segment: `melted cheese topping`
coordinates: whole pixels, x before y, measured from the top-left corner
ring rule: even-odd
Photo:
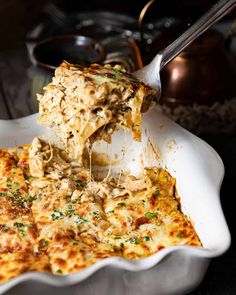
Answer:
[[[167,171],[154,167],[145,169],[140,179],[129,175],[120,175],[118,179],[107,177],[102,180],[91,174],[91,169],[85,168],[95,161],[93,156],[88,163],[84,149],[87,139],[92,143],[100,138],[110,142],[112,132],[119,127],[132,131],[134,140],[141,140],[141,112],[148,109],[156,95],[156,91],[137,80],[119,67],[92,65],[88,68],[72,65],[64,62],[56,71],[53,81],[45,89],[44,94],[38,96],[40,103],[40,123],[52,125],[67,145],[67,150],[60,149],[36,138],[31,145],[24,146],[19,149],[0,150],[0,282],[4,282],[24,272],[31,271],[47,271],[59,275],[72,273],[85,268],[106,257],[117,256],[133,259],[143,258],[155,253],[168,246],[179,245],[201,246],[201,243],[189,219],[181,212],[179,203],[175,195],[175,179],[171,177]],[[99,159],[108,160],[103,153]]]
[[[141,111],[146,111],[153,103],[157,95],[157,91],[144,84],[129,74],[122,68],[118,65],[113,68],[109,65],[102,66],[94,64],[87,68],[78,65],[74,65],[64,62],[56,69],[53,81],[44,88],[45,91],[43,95],[38,95],[40,116],[39,122],[43,124],[51,125],[66,145],[69,153],[72,157],[77,158],[81,157],[86,143],[88,139],[93,142],[99,139],[103,139],[110,143],[113,131],[119,128],[127,129],[132,131],[134,140],[141,140],[141,133],[142,121]]]
[[[31,204],[32,200],[28,193],[28,188],[23,173],[22,169],[18,168],[15,157],[4,151],[0,151],[0,282],[6,281],[24,272],[36,270],[41,271],[50,271],[48,258],[40,248],[38,242],[38,235],[37,230],[31,209]]]
[[[66,157],[63,151],[36,138],[31,145],[23,147],[23,152],[15,150],[14,152],[0,151],[0,281],[3,282],[26,271],[49,271],[58,275],[67,274],[81,270],[103,258],[114,256],[119,256],[131,259],[143,258],[155,253],[166,247],[174,245],[185,245],[202,246],[189,219],[181,212],[179,203],[175,195],[175,179],[171,177],[167,171],[154,167],[145,169],[143,176],[139,178],[132,176],[121,176],[120,180],[112,178],[98,180],[94,174],[90,182],[88,169],[79,167],[75,162]]]

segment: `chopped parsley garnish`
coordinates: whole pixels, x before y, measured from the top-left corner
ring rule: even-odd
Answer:
[[[118,236],[117,236],[113,239],[117,239],[115,240],[122,238]]]
[[[157,218],[158,217],[157,213],[147,212],[145,213],[145,217],[146,217],[150,219]]]
[[[47,247],[49,243],[49,241],[44,239],[40,240],[39,244],[40,242],[40,247],[43,249]]]
[[[106,213],[110,214],[114,213],[114,210],[111,210]]]
[[[144,241],[150,241],[150,238],[148,236],[144,236]]]
[[[11,179],[8,177],[7,176],[6,182],[8,189],[11,185]]]
[[[28,193],[26,198],[28,202],[32,202],[34,200],[32,196],[29,194]]]
[[[122,72],[117,69],[114,69],[114,74],[112,78],[115,79],[119,78],[122,74]]]
[[[11,229],[5,225],[0,225],[0,230],[4,232],[7,232]]]
[[[55,272],[58,274],[62,274],[63,273],[61,269],[59,269]]]
[[[99,219],[101,219],[100,214],[100,212],[98,211],[94,211],[93,214],[94,218]]]
[[[7,192],[0,192],[0,197],[6,197],[8,195]]]
[[[64,215],[62,214],[64,213],[55,210],[54,211],[51,215],[51,217],[53,221],[57,220]]]
[[[135,245],[139,244],[139,242],[137,238],[133,237],[131,238],[130,238],[126,241],[128,241],[132,244],[137,244]]]
[[[22,229],[20,227],[19,231],[22,236],[26,236],[26,232]]]
[[[178,233],[176,236],[176,238],[180,238],[185,237],[185,233]]]
[[[77,242],[73,242],[73,246],[78,246],[80,244]]]
[[[87,222],[87,220],[79,216],[77,216],[75,221],[78,225],[79,224]]]
[[[25,208],[25,200],[21,197],[17,197],[13,202],[14,204],[23,208]]]
[[[44,203],[44,207],[43,205],[44,208],[48,208],[50,204],[49,200],[48,202]]]
[[[15,189],[19,186],[19,183],[17,182],[12,182],[12,184],[11,184],[14,190]]]
[[[72,204],[68,204],[66,210],[65,211],[65,215],[69,216],[70,218],[75,212],[75,210]]]
[[[121,202],[117,204],[118,206],[123,207],[127,205],[123,202]]]
[[[26,176],[26,179],[31,182],[32,181],[37,177],[30,176]]]
[[[124,248],[124,243],[120,243],[120,248],[124,249],[122,248]]]
[[[78,187],[83,188],[85,184],[79,179],[78,179],[74,180],[74,181],[76,185],[76,186],[80,186]]]
[[[160,194],[160,190],[158,189],[153,192],[153,196],[155,196],[155,197],[159,195]]]
[[[18,228],[21,228],[25,226],[25,224],[18,222],[14,222],[16,223],[12,224]]]

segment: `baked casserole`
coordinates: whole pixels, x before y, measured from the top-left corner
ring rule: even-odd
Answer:
[[[51,272],[58,275],[63,275],[80,271],[102,259],[115,256],[131,259],[140,259],[151,255],[169,246],[180,245],[202,246],[200,241],[189,218],[182,213],[179,198],[176,191],[175,179],[164,169],[155,167],[147,167],[139,177],[121,173],[117,176],[108,175],[102,179],[91,171],[91,162],[87,159],[92,153],[84,153],[87,139],[91,143],[99,139],[110,141],[110,135],[118,127],[132,130],[134,139],[141,140],[141,111],[149,107],[156,92],[135,79],[135,88],[130,75],[118,70],[118,82],[107,74],[117,72],[117,67],[92,65],[89,69],[63,63],[56,73],[53,83],[48,85],[43,95],[39,96],[41,117],[40,122],[52,125],[66,144],[65,150],[39,138],[34,139],[32,144],[0,151],[0,281],[4,282],[22,273],[30,271]],[[100,91],[98,85],[95,91],[90,78],[91,71],[95,71],[96,83],[101,82],[101,94],[96,96],[96,91]],[[109,100],[98,103],[95,96],[100,99],[105,95]],[[81,102],[77,110],[77,101]],[[80,96],[75,96],[81,92]]]

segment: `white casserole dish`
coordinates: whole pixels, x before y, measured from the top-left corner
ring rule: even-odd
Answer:
[[[126,152],[122,164],[129,168],[134,175],[142,168],[141,162],[148,166],[159,165],[165,167],[177,181],[177,188],[180,198],[183,212],[192,218],[195,228],[203,244],[203,248],[184,246],[176,246],[167,248],[145,259],[133,261],[114,257],[103,260],[80,272],[66,276],[58,276],[42,273],[26,273],[0,286],[0,294],[1,294],[22,282],[26,282],[12,289],[8,294],[39,294],[52,294],[55,290],[58,294],[107,295],[137,295],[186,294],[198,286],[204,276],[211,258],[218,256],[225,252],[230,245],[230,234],[221,207],[219,193],[224,174],[224,167],[222,161],[216,152],[206,143],[170,120],[155,108],[144,115],[143,130],[143,139],[142,143],[133,142],[130,134],[125,134],[121,131],[114,134],[112,147],[108,147],[110,154],[121,153],[121,147],[125,146]],[[23,118],[9,121],[0,120],[0,147],[14,146],[31,142],[34,137],[45,133],[45,129],[35,123],[37,114]],[[94,148],[99,151],[107,148],[107,144],[101,143]],[[67,288],[54,289],[41,283],[53,286],[72,286]],[[156,153],[145,147],[150,140]]]

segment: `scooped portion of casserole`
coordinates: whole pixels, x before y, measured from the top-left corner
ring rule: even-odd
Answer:
[[[100,180],[96,175],[92,175],[88,168],[76,165],[76,161],[69,159],[64,151],[35,137],[32,144],[12,151],[0,151],[0,277],[0,282],[4,282],[21,273],[29,271],[45,271],[60,275],[72,273],[83,269],[106,257],[117,256],[132,259],[141,259],[155,253],[168,246],[181,245],[202,246],[200,241],[189,218],[182,213],[179,201],[176,195],[175,180],[167,171],[156,167],[146,168],[140,178],[124,174],[119,177],[108,177]]]
[[[85,144],[88,140],[92,143],[100,138],[110,143],[111,141],[111,135],[116,129],[123,128],[132,131],[134,140],[140,141],[142,129],[142,117],[141,112],[146,111],[155,101],[157,94],[156,90],[146,85],[125,71],[121,66],[117,65],[113,67],[109,65],[102,66],[97,64],[93,64],[88,67],[85,67],[64,62],[55,70],[55,76],[50,84],[44,88],[45,91],[43,95],[38,95],[40,116],[39,123],[52,126],[62,140],[66,144],[67,150],[73,158],[78,158],[82,156]]]

